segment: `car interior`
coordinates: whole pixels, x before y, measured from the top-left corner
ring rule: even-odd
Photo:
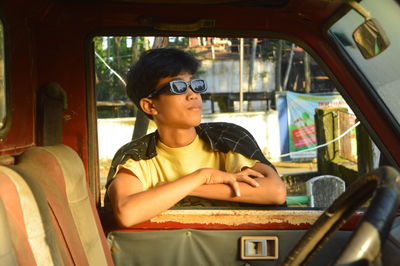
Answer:
[[[400,3],[395,0],[345,0],[167,0],[39,0],[34,2],[17,0],[0,2],[0,224],[2,235],[0,239],[0,265],[337,265],[396,265],[400,259],[400,173],[400,110],[397,103],[400,85],[397,47],[400,43],[400,33],[394,22],[400,18]],[[143,116],[125,95],[124,76],[141,51],[157,47],[159,41],[172,47],[183,47],[200,58],[203,64],[199,74],[207,78],[211,89],[203,95],[203,122],[230,121],[245,126],[255,136],[267,157],[273,161],[287,187],[287,200],[284,206],[196,204],[190,199],[147,221],[128,228],[118,227],[104,201],[112,156],[121,145],[154,130],[154,124]],[[279,108],[289,110],[288,95],[303,97],[305,93],[314,93],[313,97],[330,96],[336,103],[317,106],[315,116],[303,115],[296,123],[307,128],[310,120],[317,120],[313,138],[320,141],[310,148],[312,159],[297,157],[289,142],[280,142],[277,127],[286,132],[291,131],[288,112],[282,125]],[[253,67],[244,71],[246,79],[255,72],[253,81],[239,81],[238,76],[253,60]],[[120,60],[116,54],[123,51],[130,56]],[[329,198],[329,203],[319,204],[320,198]],[[307,79],[306,71],[313,73],[311,81]],[[242,83],[251,84],[243,93]],[[334,128],[332,134],[323,128]]]

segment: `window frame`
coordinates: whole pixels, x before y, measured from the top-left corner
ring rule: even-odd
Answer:
[[[3,28],[3,32],[4,64],[4,85],[5,99],[4,99],[6,107],[5,110],[5,116],[3,125],[0,129],[0,141],[7,136],[8,133],[10,129],[11,123],[11,94],[9,74],[9,44],[7,40],[8,33],[8,29],[7,24],[2,13],[0,13],[0,21]]]

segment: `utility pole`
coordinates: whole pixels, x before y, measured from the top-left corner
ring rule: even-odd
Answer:
[[[257,38],[253,38],[252,40],[252,44],[251,55],[249,65],[249,73],[248,86],[248,90],[249,92],[253,91],[254,74],[254,70],[256,55],[257,44],[258,40]],[[251,101],[248,101],[248,103],[247,110],[250,111],[251,109]]]
[[[288,62],[284,79],[283,86],[283,90],[287,90],[287,85],[289,76],[293,62],[294,51],[295,45],[296,44],[292,43],[290,53]]]
[[[240,112],[243,112],[243,66],[244,56],[243,57],[244,50],[243,52],[244,44],[244,39],[242,38],[240,38],[240,74],[239,72],[240,79],[239,83],[240,97]]]
[[[277,43],[276,53],[275,72],[275,91],[281,92],[282,90],[281,74],[282,58],[282,42],[280,39]]]
[[[305,50],[304,52],[304,63],[305,81],[305,91],[306,93],[310,93],[311,91],[311,80],[310,76],[311,76],[310,66],[310,62],[308,53]]]

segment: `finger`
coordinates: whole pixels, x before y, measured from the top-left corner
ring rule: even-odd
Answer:
[[[230,178],[232,179],[229,179],[228,183],[232,188],[236,196],[239,197],[241,196],[240,191],[239,185],[235,178]]]
[[[260,185],[256,180],[248,176],[244,175],[237,175],[237,178],[235,178],[239,181],[244,182],[250,185],[255,187],[259,187]]]
[[[249,168],[245,169],[245,170],[240,172],[241,174],[245,174],[250,176],[259,177],[264,177],[264,175],[257,171],[253,169]]]

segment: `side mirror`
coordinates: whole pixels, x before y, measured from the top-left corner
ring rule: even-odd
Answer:
[[[353,33],[353,38],[356,43],[358,48],[365,59],[368,59],[378,55],[387,48],[391,44],[386,34],[383,29],[379,23],[376,19],[366,19]]]

